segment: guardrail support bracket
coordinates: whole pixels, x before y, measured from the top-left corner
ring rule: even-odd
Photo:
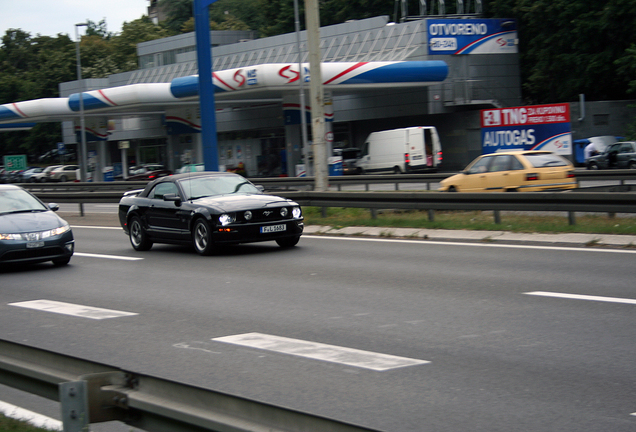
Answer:
[[[122,390],[131,382],[123,372],[104,372],[81,376],[79,381],[59,383],[59,397],[61,404],[64,432],[73,432],[88,431],[88,424],[110,421],[120,421],[125,422],[127,418],[127,405],[128,395]]]

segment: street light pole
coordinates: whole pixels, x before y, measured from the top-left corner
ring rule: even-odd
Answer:
[[[81,140],[80,163],[80,182],[87,182],[87,150],[85,128],[84,108],[83,97],[84,86],[83,84],[81,72],[81,64],[80,55],[78,27],[84,26],[88,26],[88,23],[79,23],[75,25],[76,47],[77,80],[78,78],[79,92],[80,118],[80,132]]]

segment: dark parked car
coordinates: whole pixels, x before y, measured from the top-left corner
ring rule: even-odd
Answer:
[[[134,181],[148,181],[156,179],[161,177],[166,176],[172,175],[172,171],[165,169],[165,167],[161,165],[147,165],[143,166],[135,167],[130,170],[131,173],[127,180]]]
[[[359,148],[349,147],[348,148],[334,149],[333,153],[336,156],[341,156],[343,165],[343,174],[360,174],[360,169],[356,166],[356,162],[359,157],[361,152]]]
[[[601,154],[590,157],[586,162],[586,168],[592,170],[617,168],[620,169],[636,169],[636,142],[620,142],[609,145]]]
[[[55,204],[45,205],[36,197],[27,191],[16,185],[0,185],[0,265],[20,263],[52,261],[56,265],[65,265],[69,263],[74,251],[74,240],[72,230],[67,222],[54,213],[59,207]]]
[[[134,249],[140,251],[150,249],[154,243],[192,244],[199,255],[209,255],[220,245],[267,241],[276,241],[280,247],[291,247],[297,244],[302,234],[304,226],[301,208],[296,202],[284,198],[263,194],[260,189],[238,174],[214,172],[180,174],[159,178],[149,183],[145,189],[125,193],[119,204],[119,216],[120,222]]]

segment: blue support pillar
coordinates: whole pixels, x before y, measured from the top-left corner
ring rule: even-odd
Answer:
[[[201,131],[203,158],[206,171],[218,171],[219,169],[217,134],[213,80],[211,43],[210,42],[209,12],[208,7],[217,0],[194,0],[195,33],[197,54],[199,91],[201,122]]]

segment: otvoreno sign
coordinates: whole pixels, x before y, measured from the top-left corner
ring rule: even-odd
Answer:
[[[570,107],[568,103],[560,104],[542,105],[481,110],[482,154],[505,150],[548,150],[563,155],[572,155],[572,141],[570,119]]]
[[[428,19],[427,23],[429,55],[491,54],[513,54],[518,52],[518,38],[516,21],[508,19]]]

